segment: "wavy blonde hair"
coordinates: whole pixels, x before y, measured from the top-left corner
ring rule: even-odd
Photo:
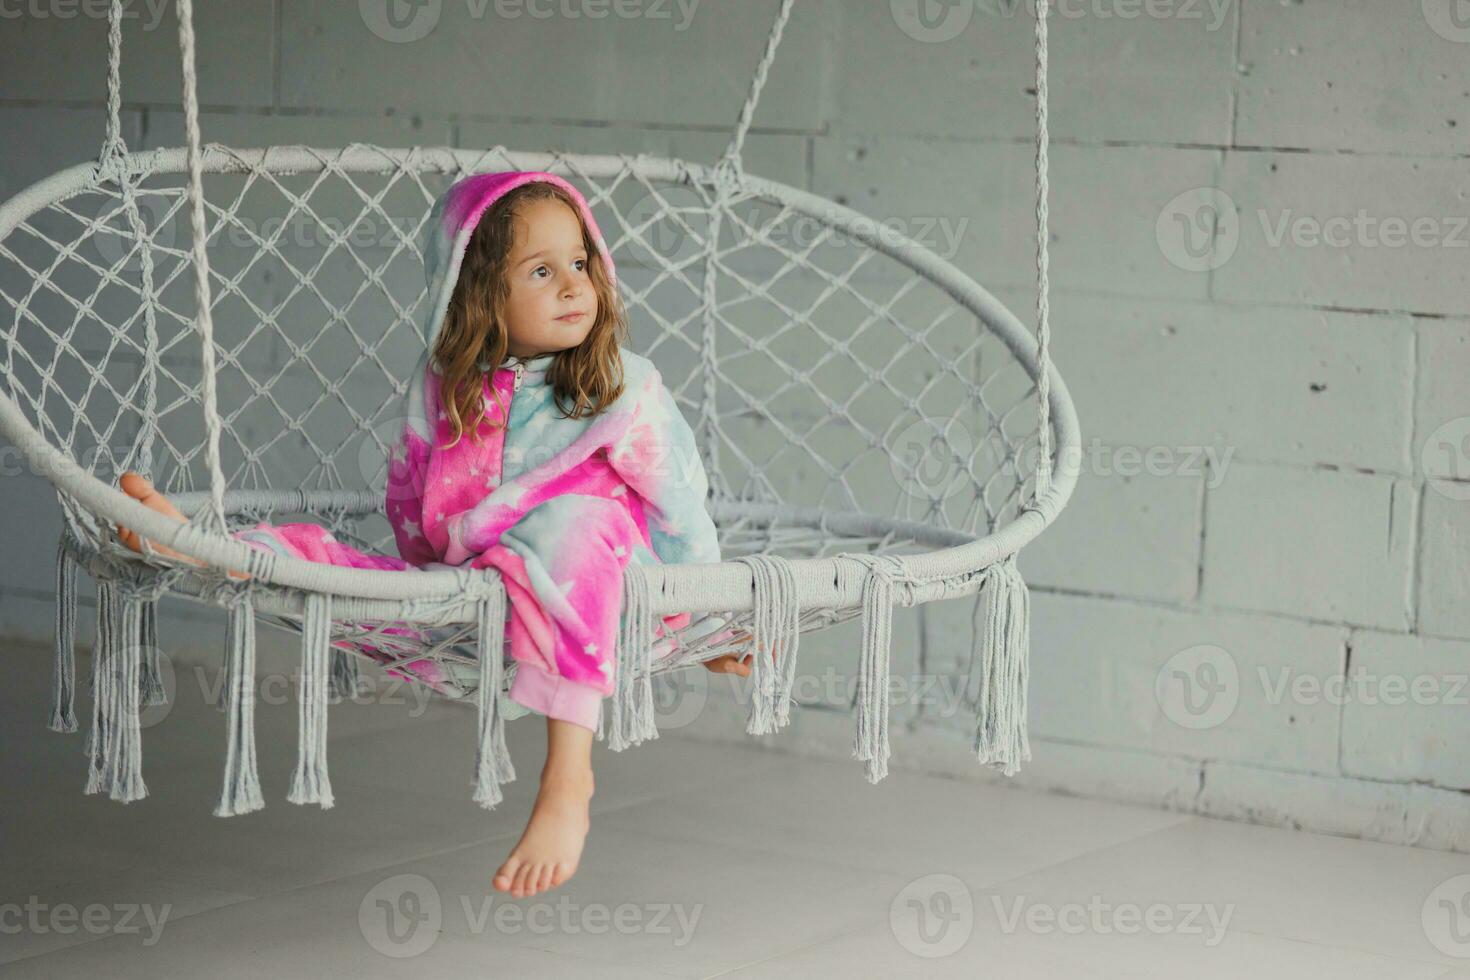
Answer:
[[[520,206],[531,201],[551,199],[562,201],[577,216],[588,258],[588,272],[598,300],[598,314],[586,338],[577,346],[556,353],[547,371],[547,381],[564,419],[596,416],[613,403],[623,390],[623,370],[620,351],[628,332],[626,312],[576,200],[564,189],[546,181],[533,181],[508,191],[485,211],[469,239],[461,269],[431,356],[440,377],[440,399],[453,429],[452,448],[468,429],[474,442],[481,442],[479,428],[487,419],[482,395],[488,373],[480,368],[480,361],[489,362],[491,374],[508,355],[508,329],[504,311],[510,292],[506,266],[514,241],[514,221]],[[509,408],[496,395],[504,419]]]

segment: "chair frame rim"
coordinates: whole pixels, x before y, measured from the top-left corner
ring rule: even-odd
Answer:
[[[629,169],[645,180],[716,186],[715,167],[668,157],[515,151],[499,145],[486,150],[435,146],[387,147],[363,142],[327,148],[298,144],[244,148],[208,143],[201,151],[204,173],[247,173],[257,169],[282,174],[316,173],[334,166],[351,173],[386,173],[407,167],[422,172],[477,172],[492,155],[520,170],[550,170],[567,163],[589,178],[610,177]],[[792,186],[741,172],[738,189],[781,202],[885,254],[941,288],[1003,342],[1035,384],[1039,374],[1037,340],[1008,308],[952,263],[901,232],[885,227],[877,234],[870,216]],[[180,523],[158,514],[86,470],[40,435],[6,390],[0,389],[0,431],[13,441],[36,471],[101,518],[133,529],[215,569],[248,569],[250,546],[200,529],[197,522]],[[912,583],[934,583],[970,575],[970,592],[979,586],[978,573],[1015,554],[1044,530],[1064,508],[1074,489],[1080,470],[1080,431],[1074,404],[1058,369],[1048,364],[1050,416],[1056,457],[1050,485],[1035,501],[998,529],[963,543],[903,557]],[[266,584],[371,600],[445,599],[465,594],[470,569],[425,571],[409,577],[397,571],[344,568],[278,555]],[[636,567],[648,580],[655,613],[744,611],[754,607],[754,571],[745,563],[728,560],[717,563]],[[792,559],[800,606],[850,607],[860,601],[865,564],[839,556]],[[97,186],[98,163],[86,162],[52,173],[0,203],[0,242],[39,210]],[[169,147],[125,154],[119,175],[188,173],[187,147]],[[692,601],[677,585],[698,575],[706,580],[704,592],[720,595],[719,601]],[[323,586],[323,569],[331,571],[330,587]]]

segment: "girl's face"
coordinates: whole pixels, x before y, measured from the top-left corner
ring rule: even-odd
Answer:
[[[506,266],[510,289],[506,307],[509,355],[526,358],[576,347],[587,337],[598,315],[598,298],[589,273],[590,257],[584,247],[579,217],[560,200],[534,200],[520,207],[514,217],[515,241]]]

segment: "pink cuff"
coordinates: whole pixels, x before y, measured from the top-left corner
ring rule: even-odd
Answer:
[[[508,697],[520,704],[547,717],[574,723],[593,731],[597,730],[603,695],[598,688],[552,674],[539,667],[524,661],[518,661]]]

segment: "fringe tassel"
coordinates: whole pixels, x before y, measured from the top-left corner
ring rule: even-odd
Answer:
[[[866,777],[870,783],[876,783],[887,775],[887,761],[890,756],[888,732],[889,710],[889,674],[895,577],[903,574],[903,563],[895,556],[873,555],[850,555],[868,565],[869,571],[865,578],[862,593],[862,645],[857,688],[857,718],[853,747],[854,757],[867,762]]]
[[[157,616],[158,599],[145,600],[142,611],[142,638],[144,658],[141,681],[141,703],[145,706],[154,706],[166,704],[167,696],[163,683],[159,658],[161,653],[158,643]]]
[[[347,700],[355,698],[361,689],[363,680],[357,655],[340,649],[333,649],[331,660],[331,688],[333,695],[340,699]]]
[[[790,721],[790,705],[800,633],[796,585],[789,562],[775,555],[755,554],[733,559],[751,566],[755,590],[752,632],[752,704],[747,729],[748,734],[774,733]]]
[[[248,585],[224,600],[228,608],[229,634],[226,650],[227,667],[226,672],[227,756],[222,795],[213,815],[224,817],[242,815],[264,807],[257,769],[254,734],[255,624],[251,592]]]
[[[114,737],[112,675],[112,660],[117,629],[114,613],[115,586],[111,581],[99,579],[96,586],[97,602],[97,623],[92,652],[92,672],[91,681],[93,705],[92,722],[84,748],[89,760],[88,774],[84,789],[85,794],[94,794],[111,788],[106,781],[111,769],[112,745]]]
[[[75,642],[77,603],[77,566],[66,551],[64,542],[58,546],[56,580],[57,602],[56,611],[52,709],[48,727],[53,731],[68,733],[76,732],[78,727],[74,712],[75,666]]]
[[[504,647],[506,608],[506,593],[498,577],[491,576],[491,591],[480,603],[478,630],[478,656],[481,668],[478,702],[479,741],[476,759],[476,780],[473,801],[485,809],[492,809],[503,800],[501,784],[513,781],[516,777],[505,740],[503,707],[500,702],[504,671]]]
[[[1031,756],[1027,731],[1027,707],[1029,662],[1029,592],[1017,569],[1014,554],[992,566],[977,597],[977,611],[984,612],[984,624],[979,632],[981,667],[974,749],[980,762],[1001,770],[1006,776],[1014,775]]]
[[[652,688],[652,670],[653,624],[652,603],[647,578],[630,565],[625,568],[622,615],[615,659],[615,681],[608,746],[614,752],[658,737]]]
[[[143,609],[148,599],[128,592],[120,601],[120,626],[106,670],[109,677],[113,708],[112,717],[116,734],[104,779],[112,799],[127,803],[146,798],[147,791],[142,774],[142,739],[139,715],[142,689],[141,674],[143,630]]]
[[[300,695],[299,705],[298,758],[287,800],[297,804],[317,803],[325,810],[335,805],[327,765],[328,690],[331,677],[331,598],[329,594],[308,592],[305,597]]]

